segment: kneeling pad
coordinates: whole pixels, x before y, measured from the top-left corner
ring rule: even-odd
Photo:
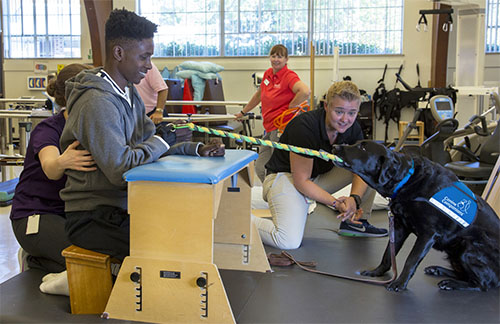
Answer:
[[[294,264],[295,264],[295,262],[283,254],[267,253],[267,257],[271,266],[290,266]],[[297,261],[300,265],[308,267],[316,267],[317,263],[318,262],[312,261]]]

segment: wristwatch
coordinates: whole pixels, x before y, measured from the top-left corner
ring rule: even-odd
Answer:
[[[353,197],[355,201],[356,205],[356,208],[359,209],[361,204],[361,199],[359,195],[355,194],[351,194],[350,197]]]
[[[156,107],[155,109],[155,113],[156,112],[164,113],[163,112],[164,109],[159,107]]]

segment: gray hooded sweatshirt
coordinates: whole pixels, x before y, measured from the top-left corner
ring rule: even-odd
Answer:
[[[132,105],[115,91],[110,83],[97,74],[102,68],[84,71],[66,82],[66,91],[68,118],[60,140],[61,147],[63,151],[77,139],[80,143],[79,149],[89,150],[96,164],[98,170],[89,172],[66,170],[67,180],[65,188],[60,192],[60,196],[65,202],[65,212],[96,210],[96,206],[103,205],[112,206],[127,209],[127,185],[123,178],[123,173],[134,167],[155,161],[163,155],[178,154],[197,155],[198,143],[181,143],[171,147],[158,137],[154,136],[155,130],[155,125],[145,113],[145,107],[136,89],[132,87]]]

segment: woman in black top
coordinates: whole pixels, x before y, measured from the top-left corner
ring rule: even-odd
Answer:
[[[282,249],[294,249],[299,247],[301,243],[310,203],[316,201],[336,209],[341,213],[337,216],[343,220],[340,226],[339,234],[354,236],[386,236],[388,231],[371,226],[364,218],[360,220],[362,213],[356,213],[360,208],[365,211],[365,215],[370,215],[375,194],[374,190],[369,188],[362,179],[348,171],[334,166],[332,162],[317,158],[279,150],[275,150],[270,160],[266,165],[267,175],[263,184],[263,196],[269,205],[274,220],[255,218],[262,239],[265,244]],[[360,94],[357,86],[348,80],[333,84],[328,91],[325,108],[302,113],[291,121],[280,138],[280,142],[301,147],[331,152],[333,144],[352,144],[364,138],[361,129],[356,120],[360,104]],[[341,189],[352,182],[351,196],[334,198],[331,194]]]

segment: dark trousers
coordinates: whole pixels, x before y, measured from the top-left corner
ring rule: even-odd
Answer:
[[[28,253],[27,262],[29,268],[35,268],[50,272],[60,272],[66,270],[65,259],[60,253],[71,244],[65,233],[65,217],[60,215],[52,214],[41,214],[40,216],[38,233],[34,234],[26,235],[26,231],[28,218],[12,220],[12,227],[17,240],[23,249]]]
[[[118,259],[122,260],[129,255],[129,245],[130,219],[127,211],[118,207],[106,206],[99,206],[95,210],[89,211],[66,212],[66,225],[65,229],[71,243],[80,247],[109,255]]]

